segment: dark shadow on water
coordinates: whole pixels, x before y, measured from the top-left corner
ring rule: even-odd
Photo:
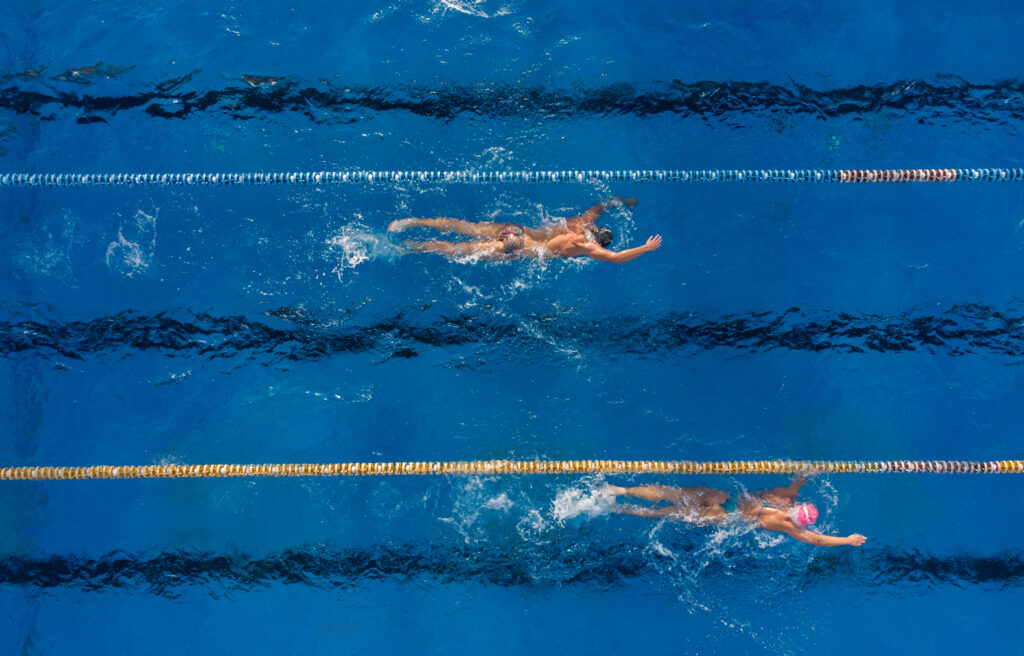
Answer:
[[[133,589],[173,597],[184,586],[201,586],[229,590],[247,590],[277,584],[343,589],[371,581],[474,582],[497,586],[617,586],[635,579],[657,580],[665,576],[660,557],[645,545],[623,544],[566,549],[564,545],[492,546],[468,546],[460,544],[413,544],[378,546],[363,549],[293,548],[255,559],[238,553],[171,551],[146,556],[116,553],[94,559],[61,554],[42,557],[13,556],[0,560],[0,585],[39,588],[69,588],[83,590]],[[815,552],[814,558],[765,558],[758,554],[732,554],[727,561],[700,564],[699,576],[704,586],[741,572],[744,579],[789,579],[793,586],[842,584],[846,586],[984,586],[991,588],[1019,587],[1024,581],[1024,554],[1013,552],[990,556],[962,553],[944,556],[884,548]]]
[[[359,325],[355,316],[344,326],[318,324],[308,317],[296,320],[286,308],[272,312],[266,320],[181,311],[146,314],[126,312],[84,321],[60,321],[41,318],[0,321],[0,354],[56,355],[81,360],[96,354],[154,351],[167,356],[217,358],[246,357],[264,365],[329,358],[347,354],[366,353],[382,356],[382,361],[416,358],[426,349],[445,349],[484,344],[517,353],[527,349],[549,350],[554,343],[583,352],[596,351],[607,357],[686,357],[713,349],[759,352],[775,350],[851,353],[898,353],[919,352],[956,357],[978,354],[1018,357],[1024,354],[1024,319],[1017,311],[1001,311],[985,304],[960,304],[935,314],[855,315],[843,312],[805,312],[795,307],[779,312],[752,312],[715,318],[693,313],[592,318],[537,314],[510,317],[506,313],[456,314],[446,316],[428,308],[408,308],[394,315]]]
[[[401,85],[389,86],[345,85],[321,80],[313,85],[286,78],[247,75],[220,89],[190,89],[196,72],[154,84],[151,88],[124,95],[93,95],[85,92],[92,82],[110,77],[79,75],[67,80],[59,77],[44,84],[16,73],[0,77],[0,107],[22,114],[74,117],[135,110],[141,115],[165,119],[186,119],[202,113],[220,114],[239,121],[292,113],[318,124],[352,123],[395,111],[440,121],[520,118],[558,120],[599,117],[672,115],[741,124],[770,115],[802,116],[817,119],[866,116],[885,111],[888,119],[903,117],[916,121],[1000,123],[1003,130],[1009,129],[1005,121],[1024,119],[1024,85],[1018,79],[977,84],[952,75],[939,75],[927,80],[904,80],[891,83],[822,90],[797,84],[779,85],[765,82],[719,81],[622,82],[605,86],[585,86],[563,89],[495,83],[466,85],[443,84],[435,86]]]

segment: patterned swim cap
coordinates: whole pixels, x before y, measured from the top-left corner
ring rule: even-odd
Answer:
[[[813,523],[817,520],[819,513],[816,507],[813,503],[806,502],[795,505],[789,514],[791,519],[801,527],[805,527]]]

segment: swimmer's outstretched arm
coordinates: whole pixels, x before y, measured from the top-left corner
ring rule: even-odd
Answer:
[[[657,250],[661,244],[661,235],[656,235],[648,238],[647,242],[642,246],[623,250],[617,252],[608,250],[590,242],[579,246],[585,250],[584,254],[592,259],[600,261],[616,263],[623,263],[635,259],[645,253]]]
[[[824,535],[794,526],[789,525],[784,528],[781,531],[802,542],[818,546],[832,547],[837,546],[853,546],[858,547],[864,544],[867,538],[859,534],[854,534],[844,537]]]

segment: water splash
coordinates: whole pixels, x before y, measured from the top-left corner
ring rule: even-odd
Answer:
[[[456,491],[451,511],[451,516],[438,518],[443,522],[452,526],[467,545],[488,541],[487,531],[480,528],[477,522],[484,510],[489,510],[487,505],[491,498],[489,491],[494,485],[497,479],[472,476],[467,478],[462,486]]]
[[[132,220],[118,227],[117,238],[109,243],[105,255],[105,261],[107,268],[130,278],[145,273],[151,266],[155,258],[155,250],[157,234],[156,230],[157,216],[155,212],[151,215],[139,210],[135,214]]]
[[[444,15],[450,12],[460,13],[466,15],[485,19],[513,14],[513,10],[510,6],[502,4],[500,7],[490,12],[486,11],[488,3],[487,0],[436,0],[431,13]]]
[[[569,487],[558,492],[552,503],[551,513],[560,526],[564,525],[566,521],[583,515],[591,518],[608,514],[615,503],[615,497],[604,490],[600,478],[582,478],[579,483],[580,487]]]
[[[523,356],[560,354],[559,363],[596,353],[646,357],[688,357],[715,349],[727,348],[750,352],[781,350],[850,353],[904,353],[921,351],[953,357],[986,354],[1016,358],[1024,355],[1024,329],[1018,305],[1003,311],[981,304],[960,304],[940,314],[905,313],[890,317],[874,315],[855,316],[844,312],[804,313],[794,308],[782,313],[755,312],[710,319],[694,313],[653,316],[624,316],[586,320],[573,308],[556,308],[548,314],[527,314],[494,301],[491,296],[454,278],[448,294],[458,302],[460,293],[470,296],[465,305],[480,304],[480,309],[449,314],[442,303],[407,307],[397,314],[360,325],[348,314],[343,325],[335,318],[295,321],[284,327],[239,316],[216,316],[184,310],[170,310],[152,315],[125,312],[82,321],[62,321],[49,318],[58,312],[52,308],[37,308],[28,314],[18,306],[0,307],[0,352],[49,351],[80,359],[89,354],[109,351],[158,349],[171,356],[191,353],[220,358],[259,354],[267,363],[282,358],[296,361],[375,351],[431,347],[440,349],[473,348],[479,353],[496,350]],[[270,315],[281,319],[299,315],[295,308],[279,308]]]
[[[336,263],[332,271],[336,274],[339,281],[343,283],[346,272],[351,272],[363,263],[376,258],[393,256],[395,251],[389,242],[382,238],[360,223],[351,223],[344,226],[335,234],[326,240],[327,250],[326,258]]]
[[[524,543],[531,544],[536,544],[547,540],[547,537],[552,527],[539,510],[535,508],[530,508],[520,519],[517,523],[516,527],[519,537]]]
[[[499,495],[486,501],[484,504],[485,509],[500,510],[506,511],[514,505],[512,501],[508,497],[504,492]]]
[[[18,264],[23,271],[30,274],[69,280],[73,279],[72,250],[79,240],[76,236],[77,216],[66,209],[58,215],[44,220],[43,229],[46,235],[40,240],[31,240],[27,249],[18,256]]]

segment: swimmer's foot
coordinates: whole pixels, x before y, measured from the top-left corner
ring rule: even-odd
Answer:
[[[626,488],[607,484],[599,488],[598,492],[605,495],[616,496],[621,496],[626,494],[627,492]]]
[[[390,223],[388,227],[388,232],[401,232],[408,228],[416,225],[417,219],[411,218],[406,219],[396,220]]]

